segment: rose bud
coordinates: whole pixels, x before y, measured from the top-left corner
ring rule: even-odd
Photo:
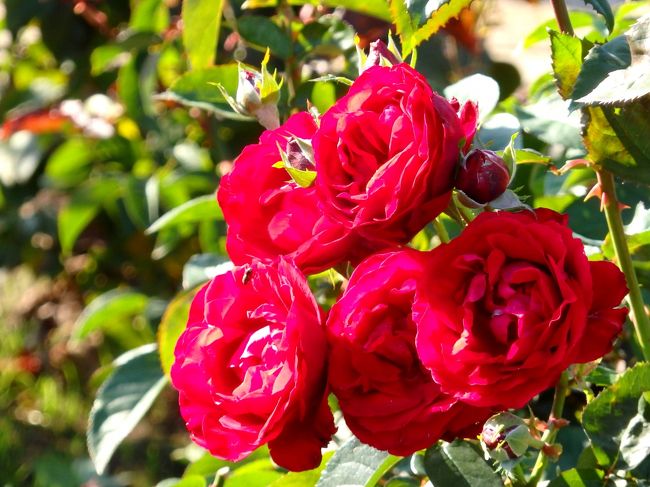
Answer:
[[[487,150],[476,149],[469,152],[462,163],[456,181],[456,187],[467,196],[476,202],[481,204],[485,204],[497,198],[506,191],[510,178],[510,174],[506,164],[503,159],[494,152]]]
[[[399,54],[392,52],[386,44],[380,40],[376,40],[370,44],[369,52],[366,60],[364,64],[364,70],[372,66],[392,66],[400,63],[403,61],[398,57]]]
[[[498,461],[512,460],[520,457],[531,447],[538,449],[544,447],[544,443],[539,439],[533,436],[529,427],[523,419],[511,413],[505,412],[493,416],[484,424],[482,432],[480,436],[482,445],[491,458]]]

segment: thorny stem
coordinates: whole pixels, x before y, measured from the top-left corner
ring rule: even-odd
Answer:
[[[613,244],[617,261],[624,274],[629,291],[629,300],[631,311],[631,316],[637,339],[645,359],[650,361],[650,318],[646,312],[638,281],[627,244],[620,212],[619,203],[616,195],[614,178],[612,174],[605,170],[598,170],[598,176],[602,191],[603,204],[608,228]]]
[[[569,388],[569,378],[566,370],[561,374],[560,379],[556,385],[554,397],[548,423],[548,428],[542,436],[541,440],[545,443],[552,444],[557,436],[558,429],[553,420],[562,418],[565,401]],[[548,461],[548,457],[542,449],[538,455],[536,462],[533,468],[530,480],[528,482],[528,487],[533,487],[537,485],[543,474]]]

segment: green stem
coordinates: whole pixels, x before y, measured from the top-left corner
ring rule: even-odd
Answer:
[[[556,437],[558,430],[553,420],[562,418],[565,401],[569,388],[569,380],[568,373],[565,371],[561,374],[560,379],[556,385],[554,397],[551,412],[549,416],[548,427],[542,436],[542,441],[547,444],[552,444]],[[528,483],[529,487],[535,487],[542,477],[548,462],[548,456],[542,451],[540,451],[532,471],[531,477]]]
[[[440,219],[441,218],[437,218],[433,221],[433,225],[437,234],[440,239],[441,243],[447,243],[451,240],[450,239],[449,235],[444,225]]]
[[[599,170],[598,175],[603,195],[605,214],[610,236],[612,240],[617,261],[624,274],[629,291],[629,300],[631,311],[631,316],[637,339],[646,360],[650,360],[650,319],[645,310],[643,299],[627,243],[620,212],[619,203],[617,199],[614,178],[610,172],[603,170]]]
[[[564,0],[550,0],[559,26],[562,32],[569,35],[574,36],[574,31],[571,22],[566,4]]]

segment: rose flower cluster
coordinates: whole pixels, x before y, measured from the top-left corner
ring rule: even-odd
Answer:
[[[622,273],[612,263],[588,261],[582,242],[574,237],[565,216],[545,209],[480,213],[456,238],[424,253],[405,246],[424,227],[448,207],[454,186],[469,194],[478,185],[474,201],[487,202],[502,193],[509,180],[491,152],[470,150],[477,124],[477,107],[446,100],[431,90],[424,77],[406,64],[368,67],[340,100],[318,119],[305,112],[292,115],[281,127],[264,132],[257,144],[246,147],[221,182],[217,197],[228,225],[227,250],[236,268],[209,281],[193,299],[187,327],[177,343],[171,377],[179,396],[181,412],[193,440],[216,456],[237,462],[265,443],[277,465],[296,471],[315,468],[335,430],[327,395],[334,394],[347,425],[361,441],[396,455],[408,455],[442,440],[476,435],[487,418],[499,411],[520,407],[554,383],[570,364],[593,361],[609,351],[628,313],[620,304],[627,291]],[[356,267],[329,313],[319,307],[304,276],[349,264]],[[314,177],[308,184],[298,184],[286,167]]]

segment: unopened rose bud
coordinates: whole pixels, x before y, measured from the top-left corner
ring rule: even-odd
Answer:
[[[287,159],[291,167],[303,171],[314,170],[315,165],[313,161],[312,148],[306,145],[310,142],[297,139],[298,138],[291,138],[287,145],[286,151]]]
[[[529,447],[542,448],[545,444],[532,434],[529,427],[523,419],[510,413],[500,413],[488,419],[484,426],[481,435],[481,441],[484,448],[490,457],[498,461],[503,461],[512,460],[521,457],[526,452]]]
[[[369,52],[366,60],[364,64],[364,69],[367,69],[372,66],[390,66],[401,63],[401,61],[395,53],[391,52],[386,44],[380,40],[376,40],[370,44]]]
[[[468,153],[461,165],[456,182],[456,187],[466,195],[477,203],[484,204],[488,203],[496,199],[503,194],[506,190],[510,180],[510,174],[506,164],[503,159],[494,152],[488,150],[474,149]]]
[[[259,109],[262,103],[261,99],[260,90],[262,79],[262,75],[254,71],[240,67],[239,74],[238,85],[236,95],[236,102],[240,105],[248,112],[252,112],[257,109]]]

